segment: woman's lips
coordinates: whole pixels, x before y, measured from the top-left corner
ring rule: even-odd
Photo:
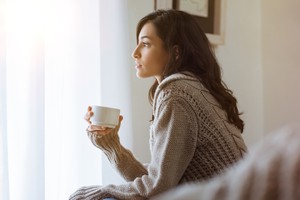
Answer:
[[[143,66],[141,64],[137,63],[136,64],[135,68],[138,69],[139,69]]]

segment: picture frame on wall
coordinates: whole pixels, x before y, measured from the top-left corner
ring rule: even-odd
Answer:
[[[172,9],[181,10],[189,13],[193,15],[207,36],[211,44],[215,46],[224,44],[225,28],[225,10],[226,0],[154,0],[154,10],[161,9]]]

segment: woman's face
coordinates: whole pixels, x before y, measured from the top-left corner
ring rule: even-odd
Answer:
[[[163,41],[160,39],[156,33],[155,27],[152,22],[147,22],[142,28],[139,34],[138,39],[138,43],[135,49],[132,54],[132,56],[135,60],[136,65],[135,67],[137,71],[136,73],[137,77],[142,78],[152,77],[152,76],[156,78],[159,83],[162,79],[164,69],[169,59],[169,55],[163,45]]]

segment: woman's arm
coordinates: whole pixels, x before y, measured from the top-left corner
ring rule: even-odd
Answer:
[[[120,124],[114,129],[112,129],[108,132],[104,134],[102,130],[99,131],[95,130],[87,131],[90,139],[94,145],[103,151],[112,165],[126,181],[132,181],[136,178],[147,174],[147,171],[143,164],[136,160],[132,153],[127,149],[122,146],[119,139],[118,132]]]
[[[110,197],[118,199],[138,200],[142,199],[146,199],[158,194],[171,188],[178,184],[189,163],[192,158],[196,145],[197,124],[194,116],[187,112],[186,108],[187,108],[186,102],[180,99],[170,99],[162,104],[159,109],[161,113],[152,126],[153,135],[152,142],[152,154],[147,173],[123,185],[109,185],[105,187],[83,187],[71,196],[71,200],[97,197],[98,199]],[[103,143],[102,147],[109,158],[111,160],[118,165],[124,162],[121,166],[128,167],[130,172],[131,163],[123,159],[131,156],[130,154],[118,145],[109,143]],[[110,136],[108,134],[106,138],[108,140]]]
[[[125,149],[120,143],[118,133],[121,126],[121,122],[123,121],[123,116],[119,115],[119,122],[117,126],[113,129],[103,127],[94,125],[92,125],[90,119],[94,114],[91,106],[89,106],[85,115],[84,119],[90,124],[87,130],[87,133],[91,141],[95,146],[103,151],[106,155],[111,163],[116,169],[123,178],[127,181],[132,181],[137,177],[141,177],[142,175],[147,174],[147,169],[143,166],[146,166],[137,161],[129,150]]]

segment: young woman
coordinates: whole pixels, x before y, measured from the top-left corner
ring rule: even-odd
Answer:
[[[237,102],[231,91],[226,87],[221,78],[221,70],[210,46],[208,39],[192,16],[182,11],[170,10],[158,10],[142,18],[137,26],[137,45],[132,54],[136,64],[136,75],[141,78],[154,77],[155,81],[149,91],[149,100],[153,107],[153,118],[150,130],[150,140],[151,160],[149,164],[143,164],[136,160],[130,151],[124,148],[119,141],[118,132],[122,119],[121,115],[119,125],[114,129],[107,129],[90,125],[88,129],[88,134],[93,144],[102,150],[119,173],[123,176],[127,183],[122,185],[116,185],[83,187],[71,195],[70,199],[98,199],[109,198],[134,200],[147,199],[182,183],[200,181],[209,179],[219,174],[242,158],[246,151],[246,147],[241,135],[244,125],[237,107]],[[93,113],[90,106],[85,118],[88,122]]]

